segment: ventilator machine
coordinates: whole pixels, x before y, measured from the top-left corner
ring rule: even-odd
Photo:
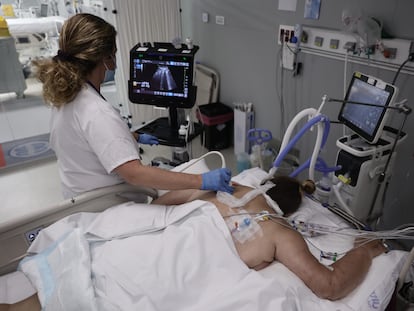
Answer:
[[[396,157],[396,149],[405,138],[402,128],[411,109],[404,105],[405,101],[397,103],[398,89],[394,86],[374,77],[358,72],[354,72],[345,97],[342,101],[324,96],[319,109],[309,108],[298,113],[288,126],[281,145],[279,153],[275,160],[267,178],[262,183],[272,178],[277,172],[283,160],[299,139],[309,130],[317,129],[317,135],[314,149],[310,158],[289,175],[295,177],[305,169],[309,168],[309,178],[315,181],[315,171],[319,171],[323,176],[317,183],[317,195],[323,205],[331,207],[338,207],[341,213],[363,223],[371,223],[381,218],[383,207],[383,198],[388,183],[391,177],[392,168]],[[338,118],[345,126],[353,131],[351,135],[346,135],[337,139],[336,145],[339,149],[334,166],[329,167],[320,156],[320,151],[324,147],[329,133],[330,125],[329,119],[321,112],[326,102],[338,102],[342,103]],[[404,119],[400,127],[395,129],[385,125],[389,115],[394,112],[404,113]],[[291,138],[296,125],[304,118],[310,119],[297,134]]]

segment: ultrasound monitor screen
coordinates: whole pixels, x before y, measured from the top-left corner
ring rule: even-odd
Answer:
[[[189,108],[193,107],[195,103],[196,89],[193,83],[194,57],[189,50],[164,49],[153,47],[155,48],[142,48],[144,51],[135,48],[131,51],[130,64],[129,99],[134,103],[176,108]]]
[[[343,104],[341,111],[338,118],[342,122],[353,130],[357,134],[370,143],[375,143],[380,136],[386,117],[388,113],[388,109],[380,107],[357,104],[347,102]],[[350,84],[345,100],[378,105],[386,107],[392,104],[395,96],[395,88],[391,85],[387,84],[380,80],[359,73],[355,73]]]
[[[138,59],[134,59],[133,88],[135,93],[155,95],[182,97],[187,98],[189,89],[188,72],[190,69],[190,65],[188,62],[178,61],[158,60]]]

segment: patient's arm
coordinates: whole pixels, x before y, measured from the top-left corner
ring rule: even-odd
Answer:
[[[198,174],[198,175],[174,172],[154,167],[144,165],[138,160],[133,160],[122,164],[115,168],[113,172],[117,173],[120,177],[128,183],[134,185],[151,187],[157,189],[166,189],[170,190],[179,189],[200,189],[202,186],[202,176]]]
[[[378,241],[374,241],[359,247],[357,247],[350,251],[343,257],[332,265],[330,269],[321,264],[310,252],[307,245],[301,235],[297,232],[288,228],[283,228],[282,232],[276,239],[276,251],[275,258],[297,275],[316,295],[322,298],[333,300],[339,299],[347,295],[363,281],[370,267],[373,258],[381,254],[386,251],[385,247]]]
[[[203,194],[207,192],[208,191],[197,190],[191,189],[188,189],[184,190],[175,190],[168,192],[167,193],[152,201],[152,204],[167,205],[177,205],[189,202],[194,200],[201,196]]]

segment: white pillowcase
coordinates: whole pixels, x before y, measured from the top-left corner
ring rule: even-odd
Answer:
[[[74,228],[61,235],[60,238],[45,249],[39,249],[39,253],[25,258],[21,262],[19,266],[19,270],[26,274],[38,291],[38,297],[43,311],[66,310],[74,310],[72,311],[87,310],[93,311],[97,310],[91,278],[91,271],[89,250],[89,246],[84,238],[82,233],[79,228]],[[45,234],[50,227],[42,230],[38,238],[41,234]],[[37,247],[33,244],[29,250],[34,251]],[[59,280],[66,280],[63,282]]]

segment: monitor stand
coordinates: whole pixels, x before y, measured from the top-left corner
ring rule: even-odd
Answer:
[[[185,147],[187,143],[184,138],[177,133],[179,128],[178,121],[177,108],[171,107],[169,110],[169,117],[165,117],[159,118],[151,122],[135,131],[139,134],[143,133],[152,135],[158,138],[160,144],[173,147]],[[188,138],[188,143],[201,133],[203,127],[198,123],[194,123],[194,132],[190,134]]]

